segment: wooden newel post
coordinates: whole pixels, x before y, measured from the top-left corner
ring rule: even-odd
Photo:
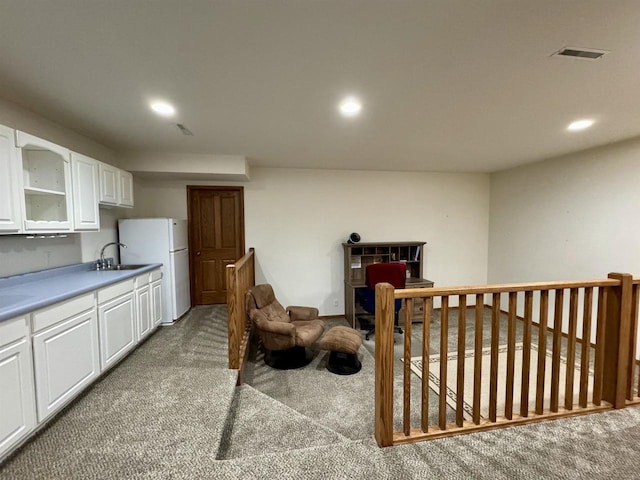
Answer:
[[[627,377],[631,329],[632,293],[632,278],[631,274],[615,273],[609,273],[608,278],[621,281],[620,286],[608,287],[606,309],[606,329],[604,347],[603,399],[609,402],[616,408],[623,408],[625,404],[626,389],[628,381]]]
[[[375,288],[375,426],[375,437],[379,447],[391,446],[393,442],[393,388],[394,380],[393,375],[394,319],[394,287],[388,283],[378,283]]]

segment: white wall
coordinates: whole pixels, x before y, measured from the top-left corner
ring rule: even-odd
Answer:
[[[79,134],[50,120],[33,113],[5,99],[0,98],[0,124],[30,133],[63,146],[71,150],[119,167],[119,158],[113,150],[85,136]]]
[[[640,162],[640,139],[616,144],[496,173],[491,175],[491,194],[488,279],[490,283],[603,279],[611,272],[622,272],[640,276]],[[562,328],[564,332],[568,331],[569,294],[565,291]],[[583,295],[581,291],[578,306],[578,337],[582,338],[582,317]],[[537,293],[534,297],[533,320],[538,321],[539,303]],[[553,291],[550,296],[549,325],[553,325]],[[520,295],[517,314],[523,315],[523,299]],[[595,320],[592,321],[591,340],[595,341]],[[503,309],[507,308],[507,298],[504,294],[501,299]]]
[[[117,239],[116,219],[129,213],[126,209],[105,210],[100,208],[101,231],[78,234],[69,234],[67,238],[45,239],[28,239],[24,236],[8,235],[0,235],[0,277],[14,274],[34,271],[77,263],[96,259],[96,253],[103,244]],[[114,165],[118,165],[115,152],[96,142],[22,108],[4,99],[0,99],[0,124],[25,131],[64,146],[72,150]]]
[[[640,277],[640,141],[629,141],[560,158],[545,161],[497,173],[491,175],[491,193],[488,278],[490,283],[606,278],[608,272],[628,272]]]
[[[271,282],[282,303],[319,306],[322,315],[344,314],[342,244],[352,230],[360,233],[363,241],[398,241],[409,240],[426,241],[425,276],[440,285],[485,284],[487,275],[489,208],[489,176],[481,174],[451,174],[252,168],[252,182],[228,184],[244,185],[246,248],[255,247],[257,259],[257,282]],[[164,216],[186,218],[187,212],[185,185],[205,182],[145,180],[137,179],[135,183],[136,206],[134,216]]]

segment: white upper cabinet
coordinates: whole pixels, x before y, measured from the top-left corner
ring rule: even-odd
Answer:
[[[99,172],[98,161],[86,156],[71,151],[71,162],[73,189],[74,231],[98,231],[100,227],[99,208],[98,209],[99,197]]]
[[[134,207],[133,196],[133,177],[131,173],[101,162],[99,166],[100,188],[100,199],[99,203],[103,205],[113,206]]]
[[[110,205],[117,205],[119,200],[119,169],[117,168],[101,162],[99,165],[100,187],[100,203]]]
[[[69,150],[53,143],[20,131],[16,131],[16,142],[22,165],[23,195],[21,199],[24,225],[24,232],[31,232],[35,233],[56,231],[63,232],[72,230],[72,217],[73,216],[71,186],[70,157]]]
[[[0,171],[4,173],[0,177],[0,233],[20,233],[22,230],[21,201],[20,197],[22,192],[19,174],[19,163],[15,141],[15,134],[13,129],[0,125]]]
[[[132,207],[134,206],[133,193],[133,175],[129,172],[122,170],[119,171],[120,177],[120,194],[119,205],[123,206]]]

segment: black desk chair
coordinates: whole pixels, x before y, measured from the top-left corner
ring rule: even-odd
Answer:
[[[403,263],[376,263],[366,267],[366,288],[358,289],[357,294],[359,303],[365,311],[371,314],[375,314],[375,285],[384,282],[389,283],[395,287],[404,289],[406,284],[406,265]],[[398,313],[402,305],[402,299],[395,300],[395,331],[398,333],[403,333],[398,325]],[[365,335],[366,340],[369,340],[369,336],[375,332],[375,324]]]

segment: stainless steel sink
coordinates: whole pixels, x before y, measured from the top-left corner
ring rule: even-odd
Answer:
[[[143,264],[115,264],[117,265],[112,265],[105,269],[106,270],[135,270],[147,266]]]

